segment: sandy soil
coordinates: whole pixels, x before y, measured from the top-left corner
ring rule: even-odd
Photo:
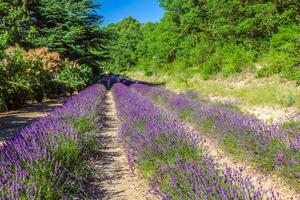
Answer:
[[[46,113],[50,111],[56,107],[61,106],[62,104],[63,99],[58,99],[54,100],[51,100],[45,101],[42,103],[35,103],[21,109],[7,112],[0,113],[0,141],[3,140],[7,139],[15,135],[18,131],[27,126],[37,119],[43,117]]]
[[[119,200],[133,200],[154,199],[158,199],[148,194],[147,194],[149,187],[145,181],[141,179],[138,175],[131,173],[127,160],[126,156],[123,151],[118,141],[118,129],[119,125],[118,120],[116,116],[116,111],[113,99],[111,92],[108,92],[106,102],[107,106],[106,119],[107,123],[104,129],[99,133],[102,139],[100,152],[99,158],[92,161],[91,165],[95,174],[93,178],[89,184],[89,189],[88,193],[89,199]]]
[[[239,100],[235,98],[231,97],[213,96],[209,96],[209,100],[213,102],[220,103],[226,103],[230,102],[237,105],[241,108],[241,110],[245,112],[255,116],[255,117],[268,123],[272,122],[273,123],[279,124],[292,120],[300,120],[299,110],[295,109],[296,108],[290,107],[284,108],[279,106],[273,105],[275,106],[261,105],[254,105],[256,106],[249,105],[245,105],[239,102]]]

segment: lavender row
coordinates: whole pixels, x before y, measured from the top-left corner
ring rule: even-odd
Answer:
[[[248,115],[242,114],[226,108],[214,106],[197,100],[196,93],[182,94],[176,94],[162,88],[151,87],[135,83],[132,87],[143,94],[149,96],[154,100],[172,111],[180,118],[191,122],[197,127],[209,133],[214,139],[218,139],[227,152],[242,159],[248,159],[256,165],[266,171],[278,171],[292,185],[300,189],[300,133],[291,134],[276,125],[269,125]]]
[[[121,84],[115,84],[112,90],[116,104],[118,115],[122,123],[119,137],[120,141],[123,145],[132,169],[137,169],[143,174],[151,180],[151,191],[165,199],[182,199],[186,200],[201,199],[263,199],[263,194],[271,199],[280,198],[271,191],[263,191],[258,182],[255,187],[251,182],[249,177],[242,177],[240,169],[227,168],[226,170],[222,171],[217,167],[212,158],[208,156],[205,150],[201,145],[201,140],[197,135],[192,133],[172,115],[154,105],[149,99],[131,90],[127,87]]]
[[[5,142],[0,148],[0,199],[6,200],[9,199],[15,200],[20,199],[58,199],[65,198],[68,193],[72,192],[71,178],[70,177],[74,171],[79,168],[85,148],[85,143],[92,133],[98,126],[101,122],[99,117],[105,94],[105,87],[98,85],[93,85],[73,97],[69,98],[63,106],[52,111],[44,118],[35,122],[31,125],[23,130],[13,138]]]

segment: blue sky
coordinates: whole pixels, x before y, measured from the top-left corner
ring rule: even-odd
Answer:
[[[163,9],[159,7],[159,3],[158,0],[98,0],[98,2],[103,6],[99,9],[98,13],[104,16],[104,22],[102,25],[106,25],[110,23],[115,22],[121,21],[124,17],[131,16],[135,18],[144,23],[144,22],[151,21],[158,21],[162,18],[163,14]]]

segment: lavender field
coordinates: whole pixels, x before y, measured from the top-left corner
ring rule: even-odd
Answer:
[[[300,200],[300,0],[267,0],[262,1],[230,0],[4,0],[0,0],[0,200]]]
[[[218,105],[205,101],[195,92],[175,93],[156,85],[135,81],[117,76],[107,76],[101,80],[101,84],[96,84],[86,88],[73,97],[68,98],[62,106],[51,111],[43,118],[34,122],[10,139],[3,142],[0,148],[0,194],[2,200],[11,199],[162,199],[166,200],[177,199],[187,200],[210,199],[241,199],[245,200],[266,199],[300,199],[300,134],[275,124],[268,124],[251,116],[233,109],[227,105]],[[105,161],[108,148],[114,143],[119,150],[118,155],[111,156],[109,161]],[[144,183],[142,187],[129,188],[135,181]],[[116,178],[95,178],[95,176],[115,176],[118,171],[122,171]],[[93,162],[108,169],[100,171]],[[91,180],[96,180],[97,184],[91,187]],[[120,187],[120,194],[112,192]],[[126,160],[118,159],[122,154]],[[116,118],[117,122],[111,122],[112,118]],[[106,172],[111,169],[112,175]],[[106,127],[111,127],[109,132]],[[118,166],[113,162],[119,162]],[[126,181],[118,183],[122,179]],[[121,169],[119,165],[124,165]]]

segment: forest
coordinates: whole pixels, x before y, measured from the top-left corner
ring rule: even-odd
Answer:
[[[215,200],[263,200],[300,199],[300,0],[157,0],[157,4],[164,10],[163,18],[156,22],[141,22],[130,15],[120,21],[103,25],[105,18],[101,15],[102,1],[90,0],[0,0],[0,200],[65,200],[69,199],[152,200]]]
[[[299,81],[300,77],[299,70],[299,15],[300,11],[299,1],[295,0],[282,1],[278,0],[258,1],[225,1],[215,0],[211,1],[177,0],[161,0],[160,4],[166,11],[164,16],[160,22],[142,24],[133,18],[129,17],[118,23],[112,24],[106,28],[115,32],[116,39],[111,42],[111,60],[108,70],[112,70],[117,72],[129,70],[133,70],[137,67],[149,74],[158,73],[167,73],[174,74],[180,71],[184,71],[190,76],[195,73],[201,74],[203,79],[209,79],[220,73],[224,77],[247,70],[255,70],[258,77],[270,76],[274,74],[280,74],[285,78]],[[261,68],[255,69],[254,62],[260,64]]]

